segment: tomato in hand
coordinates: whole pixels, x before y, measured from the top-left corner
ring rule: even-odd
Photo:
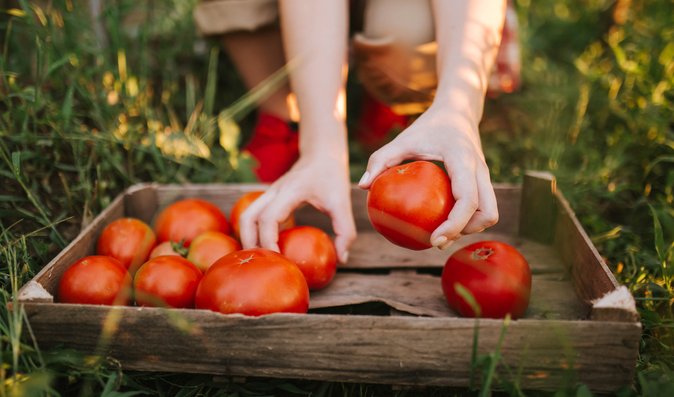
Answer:
[[[478,316],[473,307],[476,303],[480,317],[491,318],[503,318],[509,313],[513,319],[522,317],[528,307],[531,289],[531,270],[526,260],[518,250],[507,244],[495,241],[484,241],[469,245],[456,251],[447,261],[442,273],[441,280],[443,292],[450,307],[461,315],[468,317],[474,317]],[[473,305],[462,296],[462,290],[464,295],[468,292],[475,301]]]
[[[176,308],[194,308],[195,291],[203,275],[197,267],[186,259],[179,256],[160,256],[150,260],[141,266],[134,278],[134,284],[136,303],[140,306],[166,306]]]
[[[192,242],[189,248],[187,259],[204,272],[217,260],[223,256],[230,253],[241,249],[239,242],[232,237],[219,232],[209,231],[198,235]]]
[[[196,297],[196,308],[207,309],[225,314],[234,313],[256,316],[279,312],[306,313],[309,305],[309,290],[305,279],[298,267],[284,256],[266,249],[256,248],[252,249],[236,251],[221,258],[215,262],[204,276],[197,290]]]
[[[169,255],[178,256],[185,256],[187,252],[186,248],[178,245],[180,244],[170,241],[165,241],[155,246],[155,248],[150,252],[149,259],[152,259],[159,256]]]
[[[217,206],[205,200],[193,198],[178,201],[173,203],[161,210],[156,219],[154,225],[158,242],[170,241],[181,242],[188,248],[192,240],[202,233],[208,231],[218,231],[226,234],[230,234],[230,228],[225,216]]]
[[[278,243],[281,253],[287,258],[295,262],[304,275],[310,290],[318,290],[327,286],[335,276],[337,264],[337,255],[335,247],[330,237],[323,230],[310,226],[300,226],[288,229],[280,233]]]
[[[252,191],[244,194],[236,201],[231,210],[230,215],[230,219],[232,228],[236,237],[239,238],[239,219],[241,215],[248,207],[251,204],[265,192],[263,191]],[[295,222],[292,214],[279,226],[279,230],[283,230],[294,226]]]
[[[414,250],[423,250],[431,247],[430,238],[433,231],[441,224],[446,221],[455,201],[452,194],[450,181],[446,173],[439,167],[429,161],[417,161],[390,168],[382,173],[375,179],[370,187],[367,198],[367,206],[369,219],[376,230],[394,244]]]
[[[59,282],[57,298],[59,302],[70,303],[107,305],[126,305],[130,303],[132,278],[122,263],[114,258],[106,256],[87,256],[73,263],[63,274]]]
[[[98,239],[96,253],[99,255],[111,256],[119,260],[129,271],[132,276],[139,266],[147,260],[151,250],[155,247],[156,237],[154,232],[149,225],[139,219],[131,218],[122,218],[112,222],[105,227]]]

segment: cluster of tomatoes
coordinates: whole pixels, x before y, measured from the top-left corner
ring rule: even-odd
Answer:
[[[295,226],[292,216],[283,223],[279,237],[280,254],[263,248],[242,250],[238,240],[239,216],[262,192],[252,192],[242,196],[232,208],[229,222],[216,205],[201,199],[185,199],[167,206],[156,217],[153,228],[138,219],[124,218],[111,223],[102,231],[97,246],[97,255],[84,258],[72,265],[61,277],[58,296],[63,303],[128,304],[133,300],[140,306],[195,307],[225,313],[260,315],[277,312],[306,313],[309,305],[309,291],[323,288],[330,283],[336,272],[337,256],[331,238],[320,229],[308,226]],[[446,219],[454,205],[450,179],[442,169],[430,162],[416,161],[388,169],[375,179],[368,193],[367,204],[369,218],[375,229],[394,244],[414,250],[431,248],[430,235]],[[460,249],[447,260],[441,276],[442,289],[450,307],[462,315],[501,318],[509,314],[515,319],[524,315],[528,305],[531,288],[531,272],[526,260],[514,247],[498,241],[482,241]]]
[[[181,200],[171,204],[159,212],[152,227],[139,219],[131,218],[118,219],[105,227],[98,239],[95,255],[82,258],[70,266],[60,278],[58,293],[59,301],[69,303],[127,305],[133,302],[140,306],[208,309],[223,313],[240,313],[248,315],[260,315],[277,312],[306,313],[309,303],[309,291],[323,288],[331,282],[336,272],[337,255],[331,238],[322,230],[309,226],[295,226],[292,216],[283,224],[279,239],[281,254],[263,249],[242,250],[238,238],[238,224],[241,213],[264,192],[245,193],[232,208],[229,222],[217,206],[205,200],[193,198]]]

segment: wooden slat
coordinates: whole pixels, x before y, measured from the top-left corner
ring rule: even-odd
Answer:
[[[114,220],[124,216],[124,207],[123,196],[120,195],[104,210],[63,250],[36,275],[32,280],[41,284],[45,291],[53,295],[56,293],[58,282],[63,272],[73,263],[77,260],[85,256],[94,254],[96,242],[103,228],[109,223]],[[25,288],[35,288],[28,284],[19,291],[19,297],[26,297],[32,293]]]
[[[580,297],[588,301],[596,299],[617,288],[618,284],[615,278],[583,229],[564,197],[559,192],[556,196],[559,203],[559,211],[554,243],[562,259],[569,268]]]
[[[332,283],[325,289],[311,293],[310,309],[314,309],[352,305],[370,302],[382,302],[395,309],[400,311],[422,316],[443,317],[457,317],[448,307],[443,296],[439,277],[429,275],[409,274],[367,275],[352,273],[338,273]]]
[[[397,311],[420,316],[441,317],[457,317],[456,313],[449,309],[444,297],[439,276],[410,273],[404,274],[396,273],[385,275],[368,275],[353,273],[338,273],[332,283],[327,288],[311,293],[310,309],[322,309],[376,302],[384,303]],[[590,307],[570,292],[573,288],[569,278],[562,274],[542,274],[533,276],[530,304],[525,317],[531,319],[557,319],[574,320],[587,318]]]
[[[239,197],[247,192],[267,189],[269,185],[261,184],[184,184],[180,185],[174,184],[168,185],[161,185],[157,187],[157,197],[158,201],[157,205],[158,209],[181,199],[198,197],[209,201],[218,206],[229,219],[231,208]]]
[[[124,369],[222,374],[237,376],[259,376],[373,383],[467,386],[470,378],[471,343],[474,331],[474,321],[470,319],[328,315],[302,315],[280,314],[255,318],[236,315],[225,316],[205,311],[134,308],[117,308],[118,324],[105,307],[84,307],[76,305],[27,304],[25,308],[36,337],[46,346],[63,345],[87,352],[95,351],[106,319],[108,330],[118,330],[104,352],[120,361]],[[555,390],[565,384],[569,369],[573,369],[579,381],[598,391],[613,391],[632,382],[641,329],[638,323],[608,323],[584,321],[521,320],[510,323],[501,352],[507,364],[515,375],[521,367],[520,387]],[[494,351],[502,326],[501,320],[481,320],[479,335],[479,353]]]
[[[522,190],[520,185],[502,184],[494,184],[499,214],[499,220],[497,224],[488,229],[488,232],[506,234],[515,236],[519,235],[520,206]]]
[[[156,215],[159,201],[157,189],[159,185],[155,184],[140,184],[130,187],[124,194],[124,212],[126,217],[133,217],[141,220],[151,225],[154,217]]]
[[[516,247],[527,259],[534,274],[561,273],[565,271],[564,265],[554,247],[518,237],[514,235],[487,231],[465,236],[445,250],[440,250],[433,248],[421,251],[414,251],[394,245],[376,232],[361,232],[350,250],[349,262],[340,266],[345,269],[422,268],[441,268],[452,254],[459,249],[475,242],[489,240],[501,241]]]
[[[536,172],[530,171],[525,174],[523,182],[520,212],[520,224],[519,229],[520,235],[532,240],[548,244],[552,242],[555,230],[554,226],[556,221],[555,217],[557,213],[556,202],[554,195],[556,191],[556,184],[554,176],[546,172]]]

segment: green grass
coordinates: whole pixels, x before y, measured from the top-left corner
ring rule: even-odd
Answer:
[[[32,339],[21,310],[5,310],[17,291],[124,188],[139,181],[176,182],[223,182],[252,180],[249,161],[238,153],[237,146],[251,127],[250,98],[239,100],[246,93],[227,57],[214,44],[197,39],[191,17],[192,2],[119,0],[107,2],[101,21],[108,35],[102,47],[80,3],[66,0],[46,3],[0,2],[0,81],[0,283],[2,287],[0,396],[60,394],[64,396],[83,395],[128,396],[137,394],[176,396],[218,395],[229,396],[298,395],[326,396],[419,395],[461,395],[470,391],[449,389],[396,390],[383,386],[282,380],[214,381],[213,377],[123,372],[115,361],[92,362],[72,351],[41,351]],[[620,395],[674,395],[672,291],[674,236],[674,8],[672,2],[588,0],[540,1],[518,0],[524,63],[522,91],[488,101],[482,130],[485,152],[495,181],[519,181],[526,169],[550,170],[611,269],[636,297],[644,328],[634,388]],[[504,394],[519,395],[524,392],[494,372],[499,351],[475,359],[484,376],[480,383],[500,387]],[[556,395],[591,395],[585,386],[572,384]],[[354,178],[363,167],[364,156],[353,146]]]

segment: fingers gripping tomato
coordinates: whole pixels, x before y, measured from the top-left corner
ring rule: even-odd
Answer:
[[[431,247],[430,238],[432,232],[446,220],[455,203],[451,190],[451,183],[446,173],[439,167],[429,161],[417,161],[390,168],[379,175],[372,184],[368,192],[367,201],[368,216],[375,229],[394,244],[414,250],[423,250]]]

